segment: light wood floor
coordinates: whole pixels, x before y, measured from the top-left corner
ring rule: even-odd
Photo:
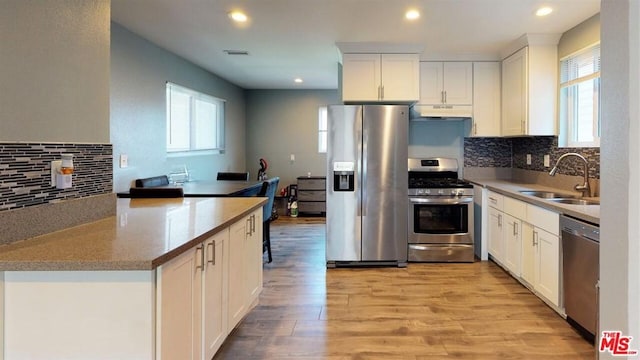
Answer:
[[[406,269],[390,268],[326,269],[324,257],[324,218],[281,218],[271,224],[273,263],[264,265],[264,287],[259,304],[242,322],[229,337],[214,359],[329,359],[333,360],[362,359],[416,360],[421,359],[595,359],[594,347],[584,340],[556,313],[493,263],[481,262],[470,264],[410,264]]]

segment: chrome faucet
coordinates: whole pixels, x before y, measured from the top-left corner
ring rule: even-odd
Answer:
[[[588,162],[586,158],[580,154],[576,153],[566,153],[559,157],[555,165],[548,174],[554,177],[558,170],[558,166],[564,158],[571,156],[575,156],[582,160],[584,169],[584,182],[582,185],[578,184],[575,185],[574,189],[581,192],[584,198],[586,192],[587,196],[591,194],[588,175]]]

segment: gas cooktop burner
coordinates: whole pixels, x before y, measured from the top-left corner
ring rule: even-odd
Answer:
[[[444,178],[413,178],[409,177],[409,189],[424,188],[473,188],[473,185],[465,181],[460,179]]]

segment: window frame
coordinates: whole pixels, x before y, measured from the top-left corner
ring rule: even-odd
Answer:
[[[596,42],[578,50],[560,59],[559,66],[558,110],[559,130],[559,147],[570,147],[574,148],[589,147],[600,147],[601,125],[601,47],[600,42]],[[593,141],[581,141],[577,140],[575,116],[569,116],[577,111],[578,103],[576,97],[577,86],[586,83],[593,81],[593,100],[592,105],[593,115],[592,132]],[[565,70],[569,67],[564,65],[569,61],[577,59],[589,53],[593,54],[597,49],[597,60],[594,55],[594,59],[597,64],[597,70],[589,74],[566,79]]]
[[[168,156],[196,155],[209,154],[222,154],[225,150],[225,110],[226,100],[207,94],[170,82],[166,82],[166,144],[166,152]],[[187,95],[189,100],[188,139],[188,148],[185,147],[175,148],[171,146],[172,133],[172,128],[175,124],[172,120],[172,103],[171,98],[173,94]],[[215,124],[208,123],[207,126],[212,125],[215,130],[215,138],[213,146],[197,146],[198,121],[196,108],[199,102],[215,106]]]
[[[323,106],[319,106],[318,111],[318,153],[325,154],[327,153],[328,141],[328,106],[324,105]]]

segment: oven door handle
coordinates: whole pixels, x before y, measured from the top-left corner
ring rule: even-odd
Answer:
[[[468,204],[473,202],[473,197],[409,197],[409,201],[412,203],[421,204],[444,204],[449,205],[464,204]]]

